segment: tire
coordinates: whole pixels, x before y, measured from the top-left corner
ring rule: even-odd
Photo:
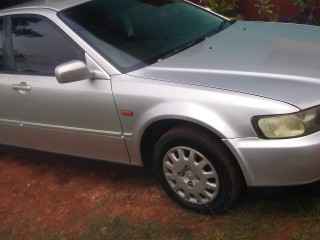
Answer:
[[[196,212],[208,214],[217,214],[222,212],[232,205],[239,196],[243,188],[244,184],[242,174],[238,165],[233,157],[222,143],[200,127],[188,125],[180,125],[170,130],[159,139],[154,149],[153,160],[153,169],[162,186],[169,196],[180,205],[185,208]]]

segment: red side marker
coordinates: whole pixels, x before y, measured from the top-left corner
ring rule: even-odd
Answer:
[[[129,110],[121,110],[121,114],[124,116],[130,117],[133,116],[133,112]]]

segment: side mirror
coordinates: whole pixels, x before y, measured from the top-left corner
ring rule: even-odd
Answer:
[[[67,62],[60,65],[55,68],[55,75],[57,79],[58,82],[62,84],[65,83],[69,83],[78,81],[86,79],[90,79],[94,76],[93,75],[89,70],[85,63],[79,60],[74,60]]]

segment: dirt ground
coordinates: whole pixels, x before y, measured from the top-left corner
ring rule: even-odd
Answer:
[[[168,223],[176,220],[174,215],[158,214],[175,206],[161,189],[154,177],[139,172],[123,169],[118,170],[107,164],[60,156],[48,156],[35,152],[30,153],[1,153],[0,160],[0,228],[5,229],[17,228],[21,232],[17,235],[19,239],[36,239],[39,233],[35,228],[43,229],[41,226],[48,226],[52,229],[62,229],[66,235],[75,236],[85,230],[89,217],[105,213],[109,218],[113,218],[129,211],[131,220],[151,219]]]
[[[183,210],[169,199],[158,184],[154,177],[134,171],[129,171],[112,167],[107,164],[53,155],[48,156],[35,152],[29,153],[0,153],[0,240],[10,236],[17,240],[40,239],[44,231],[58,231],[75,239],[83,233],[92,217],[105,214],[109,218],[114,218],[130,212],[130,222],[147,220],[167,225],[179,224],[199,233],[203,232],[199,239],[205,239],[206,234],[214,232],[216,237],[211,239],[219,239],[217,229],[224,224],[237,224],[237,218],[245,217],[247,209],[251,208],[250,203],[235,208],[237,214],[221,216],[203,216]],[[270,230],[272,239],[292,239],[292,232],[302,229],[300,220],[293,218],[291,214],[284,212],[278,214],[275,209],[262,214],[266,217],[262,224],[277,224],[275,230]],[[259,202],[253,201],[253,207],[258,208]],[[257,218],[262,217],[258,213]]]

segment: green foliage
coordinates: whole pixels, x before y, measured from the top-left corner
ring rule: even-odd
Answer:
[[[267,19],[265,20],[272,21],[276,21],[278,19],[278,15],[274,12],[275,5],[270,3],[270,0],[258,0],[258,3],[254,5],[257,9],[258,7],[258,14],[263,17]]]
[[[314,0],[316,1],[308,0],[293,0],[294,4],[300,8],[300,10],[292,17],[288,19],[288,22],[298,23],[301,24],[320,25],[320,0]]]
[[[208,2],[211,9],[216,12],[223,15],[228,16],[235,16],[239,7],[238,6],[239,0],[209,0]]]
[[[311,0],[293,0],[293,3],[297,6],[302,9],[305,9],[310,4]]]

